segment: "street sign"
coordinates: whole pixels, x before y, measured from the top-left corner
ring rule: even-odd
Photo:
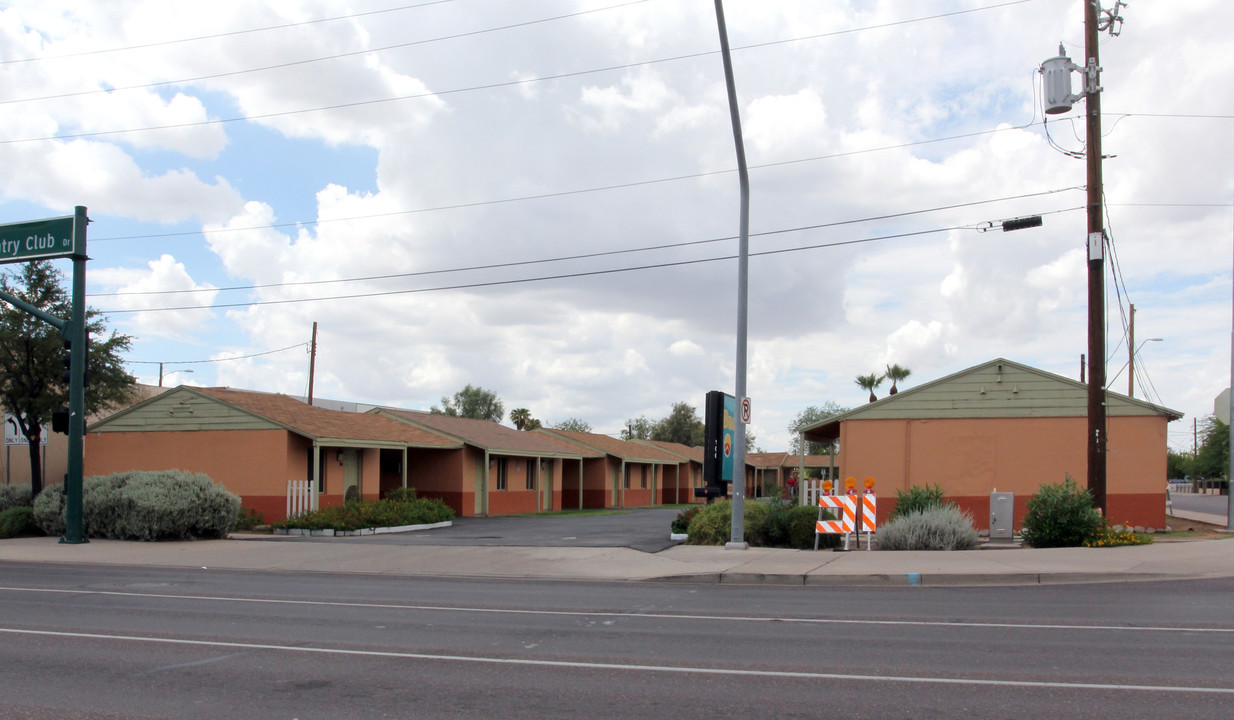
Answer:
[[[27,438],[20,433],[15,419],[10,415],[6,413],[4,416],[4,446],[25,446],[29,444]],[[43,427],[41,432],[40,445],[47,445],[48,439],[47,427]]]
[[[73,231],[74,223],[74,216],[0,225],[0,263],[18,262],[50,258],[70,257],[77,254]]]
[[[741,400],[741,417],[743,424],[748,424],[751,419],[751,402],[749,397],[743,397]]]

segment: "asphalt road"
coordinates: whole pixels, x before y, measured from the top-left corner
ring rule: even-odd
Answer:
[[[1217,515],[1227,518],[1229,507],[1229,496],[1205,495],[1182,493],[1171,493],[1171,500],[1175,509]]]
[[[1000,588],[848,588],[438,580],[360,575],[352,576],[0,563],[0,718],[402,718],[676,718],[825,717],[904,718],[1028,717],[1225,718],[1234,704],[1234,580]]]
[[[480,517],[456,517],[451,527],[427,531],[340,538],[312,538],[281,536],[270,536],[269,540],[281,542],[345,542],[380,545],[435,545],[551,547],[626,547],[650,553],[658,552],[674,544],[669,538],[671,522],[681,510],[648,508],[627,511],[609,515],[512,517],[508,516]]]

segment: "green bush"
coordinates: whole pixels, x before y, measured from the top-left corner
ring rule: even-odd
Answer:
[[[0,512],[7,510],[14,507],[30,507],[32,504],[32,494],[30,485],[15,486],[9,485],[0,486]]]
[[[340,506],[328,507],[297,517],[273,523],[272,527],[280,529],[296,529],[350,531],[381,527],[395,527],[407,525],[433,524],[454,519],[454,511],[439,498],[425,498],[409,502],[382,500],[376,502],[350,501]]]
[[[386,492],[384,499],[397,502],[413,502],[418,498],[415,487],[397,487]]]
[[[37,534],[38,530],[34,521],[33,508],[25,506],[14,506],[0,512],[0,540],[30,534]]]
[[[695,516],[701,511],[703,506],[699,505],[695,505],[681,510],[671,523],[671,532],[675,534],[683,534],[687,533],[689,525]]]
[[[810,506],[795,506],[781,501],[765,502],[746,501],[745,505],[744,534],[746,541],[753,546],[768,547],[789,547],[799,549],[810,549],[814,548],[815,524],[818,517],[818,508]],[[725,545],[731,538],[731,501],[726,500],[703,507],[689,524],[687,544],[696,545]],[[825,535],[819,538],[821,547],[829,548],[839,546],[839,536]],[[831,519],[830,513],[825,513],[823,517]]]
[[[1102,519],[1092,504],[1092,498],[1087,488],[1082,488],[1068,475],[1062,484],[1043,484],[1037,493],[1027,501],[1027,511],[1022,528],[1022,538],[1025,543],[1035,548],[1064,547],[1078,547],[1099,534],[1104,527]]]
[[[906,491],[896,490],[896,503],[888,519],[893,520],[897,518],[923,512],[929,509],[949,504],[944,501],[944,494],[941,486],[936,485],[932,488],[928,483],[924,486],[913,486]]]
[[[240,507],[240,499],[204,475],[175,470],[131,472],[84,479],[82,505],[84,536],[126,540],[188,539],[194,537],[225,537],[234,527]],[[65,501],[63,484],[45,488],[34,502],[34,518],[40,529],[48,535],[63,535],[65,531],[64,509]]]
[[[973,527],[971,516],[952,504],[943,504],[910,514],[894,517],[878,529],[877,546],[879,550],[899,551],[914,550],[971,550],[979,545],[978,531]]]
[[[260,525],[264,525],[264,519],[261,513],[253,509],[241,507],[238,515],[236,519],[235,530],[251,530]]]

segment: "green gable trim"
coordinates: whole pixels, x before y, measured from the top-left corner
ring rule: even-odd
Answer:
[[[145,432],[288,429],[284,425],[192,390],[187,387],[181,387],[161,394],[105,418],[89,427],[87,431],[92,433],[109,432]]]

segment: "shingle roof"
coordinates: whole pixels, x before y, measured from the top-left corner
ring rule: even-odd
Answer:
[[[379,408],[373,412],[426,427],[434,431],[445,433],[467,443],[495,452],[576,457],[599,457],[602,453],[592,451],[548,435],[512,429],[491,421],[391,408]]]
[[[704,453],[703,448],[688,446],[680,443],[650,440],[636,440],[635,442],[654,446],[667,452],[690,460],[694,462],[703,463],[704,459]]]
[[[330,410],[312,406],[285,395],[234,390],[225,388],[183,388],[207,396],[271,420],[311,437],[345,440],[391,442],[417,446],[451,448],[460,446],[457,442],[432,432],[377,415]]]
[[[601,434],[553,429],[540,429],[535,432],[555,435],[582,446],[591,448],[625,460],[677,464],[681,462],[681,458],[658,448],[638,443],[622,440]]]

